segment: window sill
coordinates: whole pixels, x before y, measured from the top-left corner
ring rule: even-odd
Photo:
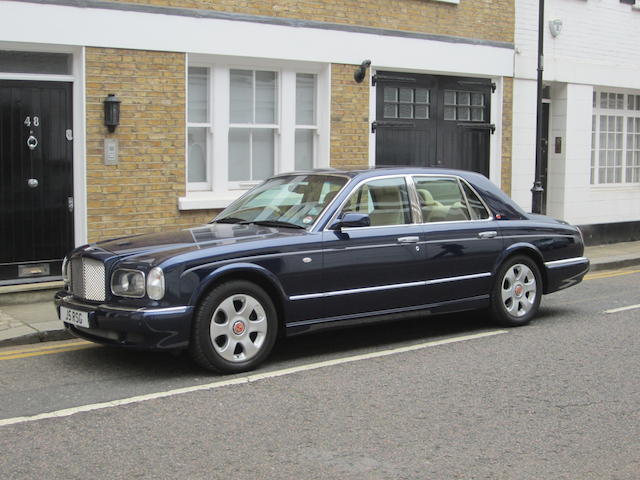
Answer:
[[[238,191],[232,191],[224,192],[224,194],[217,194],[210,192],[188,192],[187,196],[178,198],[178,210],[193,210],[216,209],[220,209],[225,208],[247,191],[245,190],[240,190]]]
[[[616,183],[614,184],[590,184],[590,188],[594,191],[639,191],[640,183]]]

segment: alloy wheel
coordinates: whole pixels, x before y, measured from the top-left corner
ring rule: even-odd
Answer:
[[[537,287],[535,275],[531,269],[526,265],[519,263],[511,266],[504,275],[501,286],[501,294],[503,306],[510,315],[514,317],[523,317],[534,307],[537,294]]]
[[[230,362],[244,362],[250,360],[258,354],[266,339],[268,327],[265,309],[257,299],[247,294],[236,294],[228,297],[221,302],[214,311],[210,325],[210,335],[213,348],[222,358]]]

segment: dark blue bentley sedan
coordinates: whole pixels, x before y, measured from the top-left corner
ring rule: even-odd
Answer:
[[[392,318],[411,312],[439,313],[488,308],[496,322],[509,326],[526,325],[538,311],[542,295],[577,284],[590,268],[579,229],[548,217],[526,213],[484,176],[469,172],[437,169],[401,168],[358,171],[327,170],[284,174],[270,178],[241,197],[207,225],[180,231],[127,237],[80,247],[70,253],[63,267],[66,288],[55,296],[60,318],[74,335],[97,342],[125,347],[160,349],[186,349],[202,367],[221,372],[239,372],[254,368],[268,356],[277,337]]]

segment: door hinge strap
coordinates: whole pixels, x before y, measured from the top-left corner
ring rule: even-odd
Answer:
[[[407,128],[415,128],[415,122],[403,121],[373,121],[371,127],[372,133],[375,133],[379,127],[386,127]]]
[[[495,133],[496,128],[495,124],[484,123],[466,122],[460,122],[462,123],[457,123],[457,126],[460,127],[472,129],[483,130],[490,130],[492,135],[493,134]]]
[[[374,74],[372,77],[372,86],[376,86],[377,82],[380,81],[384,82],[385,81],[401,82],[406,83],[416,83],[416,78],[412,77],[408,77],[396,75]]]
[[[478,81],[470,80],[459,80],[457,83],[460,85],[478,86],[489,87],[491,88],[492,93],[495,93],[497,87],[495,82]]]

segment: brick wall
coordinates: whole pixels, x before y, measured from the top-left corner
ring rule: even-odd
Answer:
[[[87,162],[88,240],[192,226],[208,221],[217,212],[210,210],[178,211],[177,198],[185,195],[185,69],[186,55],[181,53],[92,48],[86,48]],[[221,11],[332,22],[512,42],[514,35],[514,0],[463,0],[457,5],[428,0],[309,1],[293,0],[254,2],[238,2],[234,0],[126,0],[126,2],[189,8],[203,8]],[[369,139],[369,80],[358,85],[353,80],[354,65],[333,64],[331,76],[331,166],[339,168],[362,168],[368,165]],[[512,80],[506,78],[504,86],[502,164],[501,180],[503,189],[510,191],[511,165],[511,136]],[[121,124],[114,134],[108,134],[103,124],[103,101],[108,93],[115,93],[121,100]],[[119,139],[120,155],[118,166],[105,166],[103,160],[103,140],[110,136]]]
[[[332,64],[331,77],[331,150],[330,155],[332,167],[349,169],[364,168],[368,167],[369,123],[369,78],[359,84],[354,81],[353,76],[356,65]]]
[[[185,54],[114,49],[86,48],[87,169],[87,216],[89,241],[112,237],[194,225],[209,220],[213,214],[209,211],[179,212],[177,208],[177,198],[185,194]],[[104,124],[103,101],[109,92],[116,94],[121,100],[121,123],[114,134],[109,134]],[[104,165],[103,141],[108,136],[119,140],[119,165]]]
[[[502,146],[501,189],[510,196],[511,192],[512,166],[512,146],[513,144],[512,137],[513,97],[513,78],[504,78],[503,91],[502,122]]]
[[[512,42],[514,35],[514,0],[461,0],[459,4],[444,3],[432,0],[326,0],[322,1],[302,0],[267,0],[251,2],[234,0],[113,0],[123,2],[187,8],[209,9],[219,11],[339,23],[438,34],[443,34],[482,39]]]

